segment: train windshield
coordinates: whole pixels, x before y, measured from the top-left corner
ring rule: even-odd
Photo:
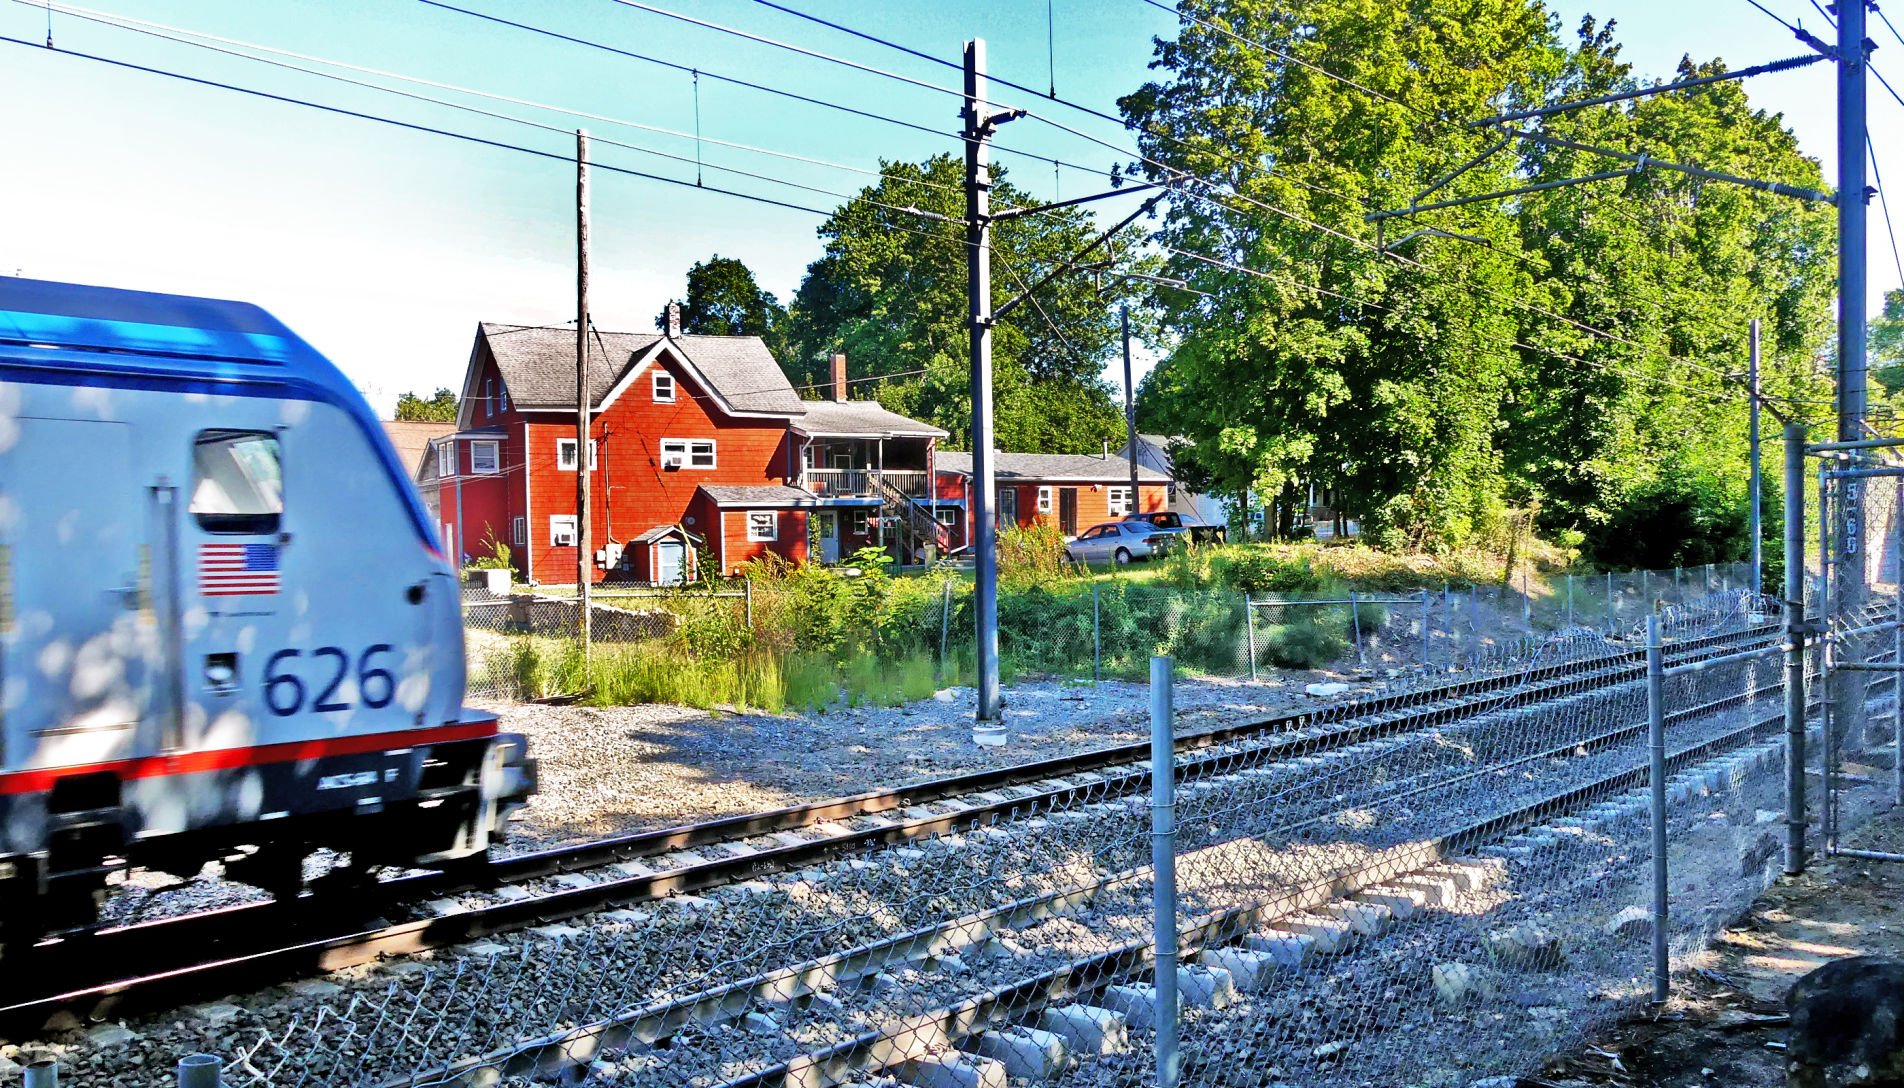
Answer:
[[[200,432],[195,441],[195,479],[190,509],[202,528],[214,532],[260,534],[277,533],[283,507],[279,445],[276,436],[266,432],[212,430]]]

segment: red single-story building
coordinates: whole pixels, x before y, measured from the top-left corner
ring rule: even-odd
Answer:
[[[1050,525],[1069,538],[1099,523],[1117,520],[1132,513],[1166,510],[1170,477],[1140,464],[1136,497],[1131,495],[1129,462],[1123,458],[1087,454],[1032,454],[1003,452],[992,455],[997,494],[996,524],[1000,527]],[[941,523],[956,530],[955,547],[969,542],[974,532],[969,503],[973,467],[971,453],[941,451],[937,457],[936,513]]]

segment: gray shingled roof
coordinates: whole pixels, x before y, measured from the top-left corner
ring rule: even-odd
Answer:
[[[1084,454],[996,453],[993,460],[995,477],[1002,480],[1106,481],[1112,483],[1129,480],[1129,462],[1123,458]],[[936,456],[936,465],[941,470],[970,475],[972,471],[971,453],[939,451]],[[1168,483],[1171,477],[1140,464],[1138,471],[1139,482]]]
[[[802,415],[805,407],[760,337],[685,335],[674,341],[674,347],[733,410],[792,416]],[[575,407],[575,338],[572,330],[484,323],[480,330],[495,358],[513,402],[523,409],[559,409]],[[624,375],[636,357],[663,338],[659,333],[599,333],[599,344],[606,357],[591,370],[590,403],[598,404]]]
[[[797,426],[799,430],[809,435],[878,437],[885,436],[929,437],[944,438],[949,433],[929,424],[891,412],[875,401],[855,401],[812,400],[803,402],[807,411]]]
[[[818,497],[803,489],[786,485],[700,485],[699,490],[709,496],[718,506],[752,506],[773,507],[821,505]]]

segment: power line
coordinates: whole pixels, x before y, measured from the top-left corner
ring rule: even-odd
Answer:
[[[209,87],[231,91],[268,100],[448,138],[568,164],[573,162],[572,156],[417,122],[413,122],[184,73],[105,56],[68,49],[54,49],[58,54]],[[604,163],[595,163],[593,167],[609,172],[827,217],[833,212],[750,193],[713,186],[697,185],[693,182]],[[39,50],[46,48],[38,43],[0,34],[0,41]],[[949,235],[929,235],[954,240]]]
[[[89,21],[202,48],[212,48],[197,41],[187,41],[170,35],[180,35],[233,47],[313,63],[507,104],[548,111],[574,117],[812,165],[878,177],[891,177],[877,170],[791,152],[675,130],[618,117],[506,95],[365,66],[122,15],[62,4],[52,4],[58,11]],[[292,66],[284,66],[300,72],[335,79],[336,75]],[[469,107],[430,98],[419,99],[464,110]],[[535,122],[504,115],[487,114],[529,125]],[[390,93],[403,93],[380,85],[357,83]],[[13,0],[21,5],[40,6],[42,0]],[[251,60],[262,60],[242,53],[227,53]]]
[[[441,0],[417,0],[417,2],[446,11],[560,41],[663,67],[686,74],[697,72],[701,76],[747,89],[957,142],[966,139],[962,133],[940,129],[838,102],[819,98],[630,50],[555,30],[466,8]],[[1108,172],[1049,155],[1032,152],[994,142],[991,146],[996,151],[1047,164],[1059,165],[1107,177],[1113,176]]]
[[[962,64],[847,25],[804,12],[773,0],[754,0],[766,7],[950,69],[962,71]],[[1122,145],[1098,138],[1036,111],[1026,110],[1027,117],[1123,156],[1133,156],[1146,164],[1169,173],[1177,171],[1167,165]],[[1046,98],[1058,104],[1127,129],[1130,125],[1126,119],[1076,101],[1056,96],[1054,85],[1050,92],[1041,91],[1017,82],[987,73],[988,82]],[[1353,200],[1348,194],[1287,175],[1273,168],[1266,168],[1268,173],[1305,188],[1344,200]],[[1187,141],[1166,133],[1153,133],[1158,136],[1184,147],[1213,154],[1235,165],[1256,167],[1235,156],[1212,150],[1195,148]],[[630,0],[614,0],[645,10],[652,10]],[[789,46],[796,51],[812,56],[820,55]],[[847,62],[841,62],[864,70],[872,70]],[[750,37],[743,32],[728,31]]]
[[[1874,147],[1867,131],[1865,140],[1874,178],[1877,184],[1881,213],[1893,253],[1894,263],[1899,279],[1900,288],[1904,290],[1904,255],[1900,255],[1898,239],[1893,222],[1888,209],[1887,189],[1882,180]]]

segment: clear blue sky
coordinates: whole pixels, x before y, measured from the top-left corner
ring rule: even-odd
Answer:
[[[569,164],[327,114],[19,45],[0,43],[0,102],[10,149],[0,170],[0,273],[254,300],[272,310],[336,360],[385,412],[399,391],[457,385],[478,320],[558,323],[573,315],[573,167]],[[751,43],[608,0],[533,5],[453,0],[468,7],[700,69],[700,133],[835,163],[821,166],[704,144],[703,160],[827,191],[816,194],[705,168],[704,181],[826,210],[868,181],[877,161],[959,151],[955,141],[735,87],[712,77],[735,76],[952,132],[958,123],[955,97]],[[411,0],[329,0],[321,5],[202,0],[90,0],[87,9],[677,131],[695,129],[691,75],[497,25]],[[601,328],[647,328],[664,300],[681,292],[687,266],[714,253],[743,259],[785,300],[820,249],[814,214],[753,204],[674,185],[599,172],[594,176],[594,312]],[[1139,0],[1053,0],[1056,56],[1048,63],[1043,3],[788,0],[797,7],[955,61],[966,37],[987,38],[992,72],[1028,85],[1104,110],[1145,78],[1154,36],[1173,33],[1174,17]],[[692,159],[693,140],[423,88],[417,92],[534,119],[558,130],[544,131],[368,91],[86,21],[54,10],[56,46],[441,127],[568,156],[571,128]],[[1567,34],[1585,11],[1617,19],[1626,57],[1648,74],[1669,75],[1683,53],[1742,66],[1803,51],[1787,31],[1740,0],[1551,0]],[[954,88],[959,73],[801,21],[748,0],[658,0],[656,5]],[[1833,88],[1827,65],[1750,82],[1753,100],[1784,114],[1805,148],[1832,169]],[[1103,170],[1121,157],[1109,148],[1027,118],[1004,128],[999,144]],[[1898,178],[1904,218],[1904,109],[1873,83],[1872,134],[1885,175]],[[1082,195],[1103,179],[999,153],[1018,183],[1044,195]],[[596,160],[692,182],[694,165],[597,143]],[[0,0],[0,35],[42,43],[49,18],[42,5]],[[1129,147],[1118,127],[1018,92],[1000,92],[1108,143]],[[1873,303],[1899,280],[1874,204],[1871,259]],[[1877,25],[1877,66],[1904,91],[1904,47]],[[1806,0],[1767,0],[1775,11],[1829,36]],[[1117,216],[1128,199],[1098,206]]]

